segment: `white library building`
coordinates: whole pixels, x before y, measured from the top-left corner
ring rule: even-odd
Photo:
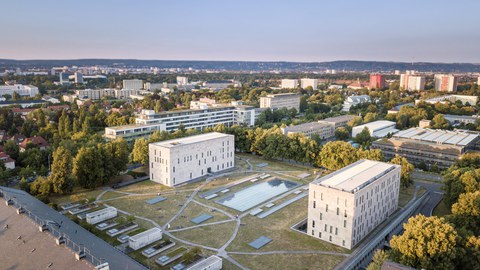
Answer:
[[[314,181],[309,186],[308,213],[307,233],[312,236],[342,247],[351,249],[356,245],[377,226],[396,210],[398,206],[401,166],[392,164],[364,159],[356,162],[337,171]]]
[[[173,186],[205,177],[210,173],[214,173],[234,168],[234,153],[235,149],[234,142],[234,136],[232,135],[215,132],[209,133],[170,140],[149,144],[150,179],[167,186]]]

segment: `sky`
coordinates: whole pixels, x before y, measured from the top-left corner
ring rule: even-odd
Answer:
[[[0,58],[15,59],[69,59],[92,58],[176,60],[294,61],[309,62],[344,60],[399,61],[408,62],[459,62],[480,63],[480,0],[406,0],[400,1],[378,0],[254,0],[84,0],[80,1],[60,0],[2,0],[0,22]]]

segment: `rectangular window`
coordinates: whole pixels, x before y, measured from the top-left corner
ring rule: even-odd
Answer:
[[[314,234],[314,230],[312,230],[312,237]]]
[[[322,233],[320,231],[319,233],[319,238],[323,237],[322,236]]]
[[[335,231],[335,235],[338,235],[338,228],[336,226]]]
[[[332,236],[329,236],[329,240],[331,243],[332,239]]]
[[[327,232],[328,225],[326,223],[325,226],[324,231]],[[153,179],[153,176],[152,177]]]
[[[333,226],[330,226],[330,233],[334,232],[333,231]]]
[[[315,222],[316,221],[312,220],[312,228],[315,228]]]
[[[313,208],[316,208],[316,201],[313,201]]]
[[[339,215],[339,208],[337,206],[337,209],[336,214]]]
[[[320,214],[320,220],[324,219],[323,218],[323,214],[321,212]]]
[[[342,243],[343,246],[345,246],[345,240],[343,240]]]
[[[348,221],[344,220],[344,226],[346,229],[347,222]]]
[[[326,212],[328,212],[328,204],[326,204]]]

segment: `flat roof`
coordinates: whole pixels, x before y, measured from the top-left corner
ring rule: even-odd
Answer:
[[[137,128],[144,128],[148,127],[159,126],[160,124],[158,123],[154,123],[156,124],[133,124],[123,125],[117,126],[107,127],[104,129],[117,130],[115,131],[121,130],[125,130]]]
[[[478,139],[480,135],[476,134],[472,134],[465,132],[459,131],[455,131],[436,129],[421,128],[415,127],[417,128],[412,128],[398,132],[393,137],[397,138],[401,138],[415,140],[432,143],[439,144],[448,144],[452,145],[465,146]]]
[[[233,136],[233,135],[216,132],[212,132],[210,133],[196,135],[183,138],[169,140],[153,143],[152,142],[153,145],[165,147],[170,148],[182,146],[192,144],[209,140]]]
[[[385,163],[383,162],[362,159],[331,174],[325,176],[313,182],[312,183],[350,192],[354,192],[364,187],[386,173],[400,166],[398,165]]]
[[[329,122],[333,122],[337,123],[339,122],[348,121],[352,120],[355,116],[356,115],[343,115],[339,116],[326,118],[322,120],[319,120],[319,122],[324,121]]]
[[[130,239],[134,241],[135,241],[144,237],[151,234],[156,233],[162,233],[162,230],[160,228],[154,227],[150,229],[137,234],[130,237],[128,238]]]
[[[370,131],[374,132],[378,129],[381,129],[390,126],[395,126],[396,124],[396,123],[392,121],[380,120],[378,121],[376,121],[368,123],[361,125],[353,127],[357,129],[359,128],[362,129],[365,127],[367,127]]]
[[[223,260],[219,257],[215,255],[213,255],[196,263],[187,268],[188,269],[192,269],[190,268],[197,269],[207,269],[205,268],[213,264],[218,261],[222,261]]]
[[[312,122],[308,122],[310,123],[306,123],[293,126],[288,126],[284,128],[285,133],[286,132],[290,132],[305,131],[317,128],[326,127],[332,127],[328,124],[326,123]]]

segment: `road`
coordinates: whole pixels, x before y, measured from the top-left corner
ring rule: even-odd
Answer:
[[[440,183],[427,182],[423,181],[416,181],[415,184],[416,185],[424,187],[427,191],[430,191],[430,196],[426,203],[421,207],[418,210],[415,214],[419,213],[424,215],[425,216],[431,216],[434,209],[436,207],[443,197],[443,192],[440,188],[444,185]]]

